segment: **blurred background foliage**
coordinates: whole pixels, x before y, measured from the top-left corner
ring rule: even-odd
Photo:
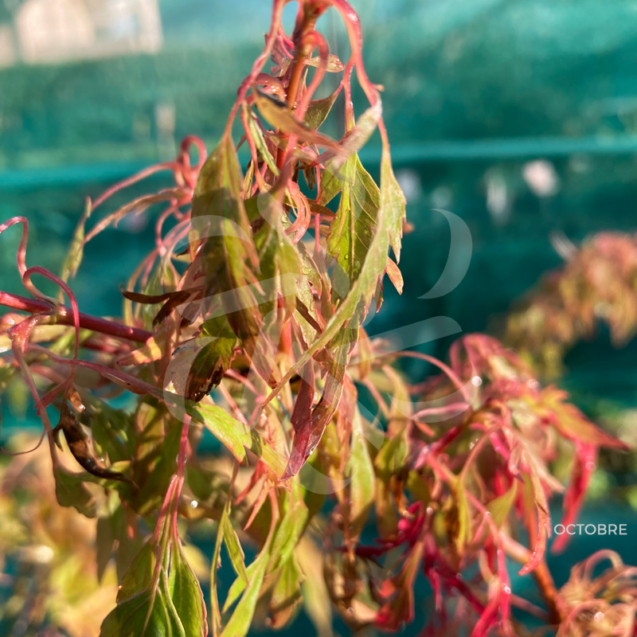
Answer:
[[[447,316],[457,321],[463,332],[482,331],[503,335],[507,310],[549,270],[564,263],[554,246],[566,240],[576,243],[599,231],[634,232],[637,185],[637,0],[352,0],[362,19],[368,75],[385,89],[384,106],[396,171],[408,199],[408,217],[415,229],[405,238],[402,262],[406,288],[401,298],[387,286],[385,310],[366,327],[373,334],[431,317]],[[191,132],[203,138],[211,149],[218,139],[237,88],[261,49],[271,3],[261,0],[0,0],[0,220],[23,214],[32,222],[27,260],[58,272],[85,200],[142,167],[173,157],[180,139]],[[637,341],[615,349],[603,327],[591,341],[577,344],[567,355],[561,383],[587,413],[616,431],[634,429],[637,419]],[[135,217],[96,238],[73,286],[83,311],[118,315],[122,300],[118,289],[153,243],[152,225],[145,217]],[[461,284],[448,295],[427,301],[419,298],[434,285],[448,260],[450,235],[448,223],[436,209],[450,210],[468,224],[473,242],[451,256],[450,268],[472,249],[471,264]],[[604,458],[606,471],[597,474],[592,496],[617,497],[637,508],[637,483],[633,458]],[[40,427],[17,389],[3,405],[2,440],[27,424]],[[21,292],[14,263],[18,232],[0,236],[0,289]],[[321,25],[335,53],[347,57],[346,36],[329,19]],[[451,339],[422,333],[426,351],[444,358]],[[591,553],[582,540],[563,557],[565,565]],[[362,155],[375,172],[380,151],[373,141]],[[416,380],[428,371],[413,360],[410,370]],[[286,8],[287,22],[292,23],[295,5]]]

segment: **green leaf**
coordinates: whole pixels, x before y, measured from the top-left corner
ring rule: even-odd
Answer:
[[[344,65],[340,59],[334,54],[329,54],[326,67],[326,72],[333,73],[342,72],[344,69]],[[320,57],[315,57],[306,61],[306,65],[316,67],[320,66]]]
[[[329,163],[328,164],[323,172],[321,180],[321,188],[319,196],[317,198],[317,205],[326,206],[343,190],[343,180],[340,174],[341,169],[340,168],[332,170]]]
[[[169,524],[164,524],[160,537],[151,539],[138,553],[124,577],[118,593],[116,608],[104,619],[99,637],[154,637],[159,635],[167,637],[205,637],[208,631],[205,606],[197,578],[185,559],[179,538],[173,535]]]
[[[202,257],[206,294],[219,294],[224,313],[237,336],[242,339],[255,338],[259,334],[260,320],[257,304],[251,286],[254,278],[250,269],[258,269],[259,261],[252,238],[252,231],[242,197],[242,173],[230,134],[224,134],[220,142],[207,159],[199,175],[194,194],[192,208],[192,227],[190,239],[193,244],[204,242]]]
[[[269,317],[269,324],[273,325],[277,321],[275,312],[279,299],[287,309],[294,310],[296,306],[296,298],[300,288],[309,288],[297,248],[292,243],[285,230],[287,219],[283,206],[270,194],[264,194],[251,201],[264,222],[254,237],[260,261],[260,272],[256,278],[263,284],[264,293],[260,307],[263,317]],[[263,333],[268,329],[266,324]],[[277,342],[279,337],[277,328]]]
[[[335,258],[341,268],[335,268],[333,276],[334,287],[341,297],[345,297],[351,286],[359,277],[376,231],[380,199],[379,189],[369,174],[363,167],[358,157],[354,155],[346,162],[341,172],[343,179],[343,188],[337,215],[331,226],[327,241],[328,252]],[[339,275],[345,277],[344,281],[338,279]]]
[[[402,244],[403,227],[406,216],[406,200],[401,188],[394,174],[388,149],[383,150],[381,169],[381,199],[380,203],[383,214],[383,227],[388,234],[390,243],[396,259],[397,264],[400,260],[400,256]]]
[[[312,129],[308,124],[297,119],[291,109],[284,103],[269,95],[258,90],[253,92],[255,103],[263,117],[274,127],[279,131],[288,135],[294,135],[307,144],[320,146],[329,148],[340,155],[342,152],[342,147],[334,140]]]
[[[154,270],[143,291],[143,295],[158,295],[164,293],[163,276],[163,269],[160,263]],[[158,310],[157,304],[143,304],[141,310],[141,315],[143,322],[144,328],[152,331],[154,320]]]
[[[263,132],[257,122],[248,105],[244,102],[243,107],[247,123],[248,123],[248,131],[255,145],[257,150],[273,174],[277,176],[280,174],[274,158],[268,148],[266,142]]]
[[[204,343],[192,362],[187,379],[185,397],[197,402],[210,392],[211,388],[218,386],[232,362],[237,338],[225,316],[218,316],[209,319],[204,322],[201,329],[201,338],[197,342],[204,341]]]
[[[187,636],[193,636],[199,635],[203,637],[207,634],[206,608],[198,580],[186,559],[180,542],[176,538],[172,543],[172,549],[168,587],[175,609]]]
[[[175,637],[189,637],[185,631],[171,599],[165,575],[161,574],[158,586],[155,591],[146,591],[119,604],[105,619],[101,628],[100,637],[154,637],[158,636]]]
[[[87,517],[91,518],[95,517],[97,511],[95,498],[84,482],[83,477],[84,474],[77,474],[69,472],[59,465],[54,468],[55,490],[58,503],[64,507],[74,507],[81,513]]]
[[[375,501],[377,524],[381,538],[388,538],[394,535],[398,529],[398,519],[394,504],[392,489],[389,483],[381,480],[377,482],[377,488],[375,496]]]
[[[112,557],[116,541],[119,542],[120,536],[119,532],[123,525],[124,511],[117,493],[113,491],[107,495],[106,506],[101,510],[97,520],[96,529],[96,549],[97,577],[100,583],[105,571]]]
[[[244,637],[249,631],[265,574],[270,558],[271,553],[270,549],[271,541],[270,537],[259,554],[248,569],[249,583],[245,589],[242,596],[228,622],[221,633],[221,637]],[[228,600],[225,607],[229,607]]]
[[[376,104],[368,108],[359,118],[354,125],[350,125],[346,134],[341,143],[340,152],[329,162],[331,170],[336,170],[342,166],[349,158],[357,153],[367,142],[376,128],[380,119],[382,111],[382,107],[380,99]]]
[[[327,464],[324,460],[322,454],[316,452],[311,455],[301,471],[300,476],[300,481],[303,486],[303,494],[304,502],[308,510],[308,520],[311,520],[322,508],[327,498],[324,485],[327,479]]]
[[[279,575],[273,591],[269,606],[270,616],[270,624],[273,629],[279,629],[285,626],[292,618],[295,611],[302,600],[301,589],[301,575],[293,555],[279,568]]]
[[[249,581],[245,564],[245,556],[237,535],[230,518],[229,513],[229,507],[224,512],[220,523],[223,527],[223,537],[231,561],[238,576],[242,578],[247,585]]]
[[[158,634],[171,635],[182,635],[177,624],[165,606],[166,590],[163,596],[159,590],[163,582],[161,578],[153,586],[153,577],[157,556],[157,543],[150,541],[143,547],[133,561],[122,582],[118,594],[116,608],[111,611],[102,624],[100,637],[143,637]]]
[[[223,608],[223,613],[226,613],[239,598],[246,588],[248,583],[241,577],[237,577],[231,586],[225,601]],[[255,573],[259,566],[258,555],[257,558],[247,566],[246,571],[249,583],[252,580]]]
[[[211,575],[210,579],[211,593],[211,620],[213,637],[217,637],[221,630],[222,622],[221,613],[219,605],[217,586],[217,572],[220,565],[220,554],[221,546],[223,542],[224,526],[220,521],[218,525],[214,551],[211,563]],[[224,507],[222,515],[227,515],[229,504],[229,497]]]
[[[391,381],[391,403],[388,416],[389,420],[389,424],[388,428],[390,433],[404,429],[407,424],[407,418],[413,414],[413,407],[411,398],[410,385],[400,372],[390,367],[383,369],[385,377]]]
[[[306,534],[302,539],[295,553],[299,567],[303,575],[302,590],[304,611],[314,626],[316,637],[333,637],[332,624],[332,605],[324,571],[324,560],[320,549]]]
[[[192,419],[204,425],[241,463],[247,459],[246,448],[251,450],[257,457],[261,458],[270,469],[279,476],[283,474],[285,461],[277,451],[268,444],[264,442],[258,431],[252,430],[246,425],[230,416],[224,409],[216,405],[207,405],[195,403],[191,401],[185,401],[185,409]]]
[[[283,492],[279,499],[279,508],[282,513],[282,517],[275,528],[274,537],[269,537],[265,545],[268,549],[270,571],[274,570],[290,559],[302,536],[310,515],[303,499],[303,489],[298,481],[293,481],[289,492]],[[231,607],[245,589],[247,583],[239,576],[231,587],[224,605],[224,613]],[[247,578],[250,583],[260,567],[258,560],[265,550],[265,546],[260,555],[247,567]]]
[[[330,95],[328,97],[311,101],[306,112],[304,120],[309,128],[316,130],[324,123],[340,91],[337,90]]]
[[[487,508],[496,526],[501,527],[506,520],[513,505],[517,492],[517,481],[514,480],[510,488],[503,494],[487,504]]]
[[[359,119],[356,123],[350,121],[347,133],[341,144],[339,153],[333,153],[333,157],[326,163],[321,182],[321,191],[316,203],[320,205],[325,206],[341,191],[346,183],[352,184],[354,172],[351,167],[355,164],[352,160],[356,154],[368,140],[375,129],[380,118],[381,110],[380,101],[374,106],[369,108]],[[382,170],[381,172],[381,186],[383,185]],[[350,168],[345,167],[350,163]],[[374,183],[374,189],[378,189]]]
[[[366,522],[368,513],[374,501],[375,491],[375,477],[374,470],[365,439],[360,413],[356,410],[352,424],[352,437],[350,455],[348,462],[347,472],[351,478],[349,496],[350,501],[349,510],[349,521],[350,537],[358,537]]]
[[[129,459],[134,455],[135,449],[133,442],[134,432],[134,427],[131,414],[114,408],[108,405],[103,401],[92,397],[84,398],[86,409],[86,422],[90,427],[94,443],[100,448],[105,450],[111,462]]]
[[[299,542],[308,520],[309,513],[303,498],[303,491],[299,482],[294,480],[291,485],[291,490],[280,497],[279,506],[283,516],[277,530],[272,546],[273,566],[278,567],[288,559],[293,553],[295,548]]]
[[[83,258],[83,252],[85,232],[85,225],[91,214],[92,210],[92,203],[90,199],[87,199],[85,210],[75,231],[65,260],[62,268],[61,279],[66,282],[71,278],[75,277]]]
[[[463,479],[458,479],[456,485],[455,493],[456,497],[457,517],[458,516],[457,532],[454,538],[458,553],[461,554],[464,548],[465,544],[471,540],[471,518],[466,491],[466,487]]]
[[[379,476],[384,482],[388,483],[391,477],[399,472],[405,467],[409,450],[408,433],[408,429],[405,428],[396,435],[386,440],[376,457],[374,462]]]
[[[406,486],[416,500],[418,500],[427,506],[432,499],[429,486],[425,478],[417,471],[411,470],[408,475]]]
[[[320,335],[288,371],[278,384],[271,396],[276,395],[290,379],[294,375],[319,351],[327,346],[330,341],[353,315],[361,300],[367,309],[387,267],[388,252],[391,245],[398,261],[400,253],[403,223],[405,216],[405,199],[392,170],[388,149],[384,148],[381,166],[380,205],[378,213],[377,227],[358,277]]]
[[[148,402],[144,402],[139,405],[136,415],[137,425],[139,429],[139,437],[133,476],[135,481],[140,487],[139,491],[134,494],[134,503],[139,513],[145,515],[161,505],[171,480],[176,471],[177,465],[176,459],[178,454],[182,427],[181,423],[170,417],[164,407]]]
[[[144,545],[139,551],[133,560],[122,581],[118,593],[118,602],[124,602],[134,597],[146,589],[150,588],[153,578],[153,573],[156,565],[158,548],[157,544],[151,540]]]

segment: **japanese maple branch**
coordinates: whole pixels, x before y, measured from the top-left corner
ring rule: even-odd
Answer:
[[[72,326],[74,323],[73,314],[70,308],[60,305],[56,307],[44,301],[29,298],[0,291],[0,306],[5,306],[16,310],[28,312],[32,314],[47,313],[59,324]],[[106,319],[82,313],[79,314],[81,328],[111,336],[135,342],[144,343],[151,337],[152,333],[142,329],[128,326]]]
[[[319,8],[304,2],[299,2],[299,8],[294,32],[292,37],[295,47],[295,56],[290,69],[290,78],[287,90],[287,101],[289,108],[293,109],[298,99],[307,60],[315,46],[315,40],[310,43],[306,41],[308,34],[313,32],[318,18],[325,8]],[[277,150],[277,166],[282,170],[286,153],[282,147]]]
[[[549,613],[549,617],[552,623],[556,624],[560,622],[562,615],[560,611],[560,600],[559,595],[545,560],[543,559],[538,566],[533,572],[534,578],[542,596],[548,608]]]
[[[560,622],[562,618],[562,614],[560,611],[560,597],[545,559],[542,559],[534,571],[533,574],[536,584],[548,608],[549,616],[552,623],[556,624]],[[527,524],[527,530],[531,547],[535,545],[537,532],[536,527],[532,524]]]

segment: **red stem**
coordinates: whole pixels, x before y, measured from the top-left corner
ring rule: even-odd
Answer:
[[[311,53],[316,44],[306,44],[305,39],[307,34],[313,31],[317,20],[321,12],[313,8],[308,8],[299,2],[299,10],[293,36],[293,40],[295,47],[295,57],[291,65],[290,78],[287,89],[287,103],[289,108],[293,110],[297,101],[303,75],[306,65],[306,59]],[[277,165],[280,170],[283,168],[286,153],[282,147],[277,150]]]
[[[562,615],[560,611],[560,597],[545,559],[543,558],[532,572],[537,585],[548,609],[551,624],[558,624],[562,619]],[[537,526],[532,519],[526,526],[529,537],[529,546],[535,546],[537,538]]]
[[[52,307],[48,302],[32,299],[0,291],[0,305],[9,307],[16,310],[28,312],[32,314],[41,313],[49,313],[58,324],[73,326],[74,322],[72,310],[65,306]],[[127,326],[110,320],[79,313],[80,324],[81,328],[123,339],[141,343],[145,343],[151,337],[152,333],[142,329]]]

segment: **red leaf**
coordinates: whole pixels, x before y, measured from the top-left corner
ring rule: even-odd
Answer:
[[[302,376],[299,389],[291,418],[292,424],[296,433],[302,430],[311,421],[312,415],[312,406],[314,398],[314,375],[312,365],[308,364],[302,371]]]
[[[561,523],[566,527],[574,522],[578,517],[590,479],[595,469],[597,458],[597,449],[594,445],[575,442],[575,456],[571,479],[563,501],[564,515]],[[552,552],[562,552],[568,543],[570,536],[566,532],[556,538],[552,548]]]
[[[325,428],[332,418],[338,406],[342,392],[342,374],[340,380],[329,375],[326,381],[324,392],[319,402],[312,411],[311,417],[303,422],[299,422],[297,427],[292,450],[285,472],[282,479],[286,479],[296,475],[305,463],[320,441]]]

